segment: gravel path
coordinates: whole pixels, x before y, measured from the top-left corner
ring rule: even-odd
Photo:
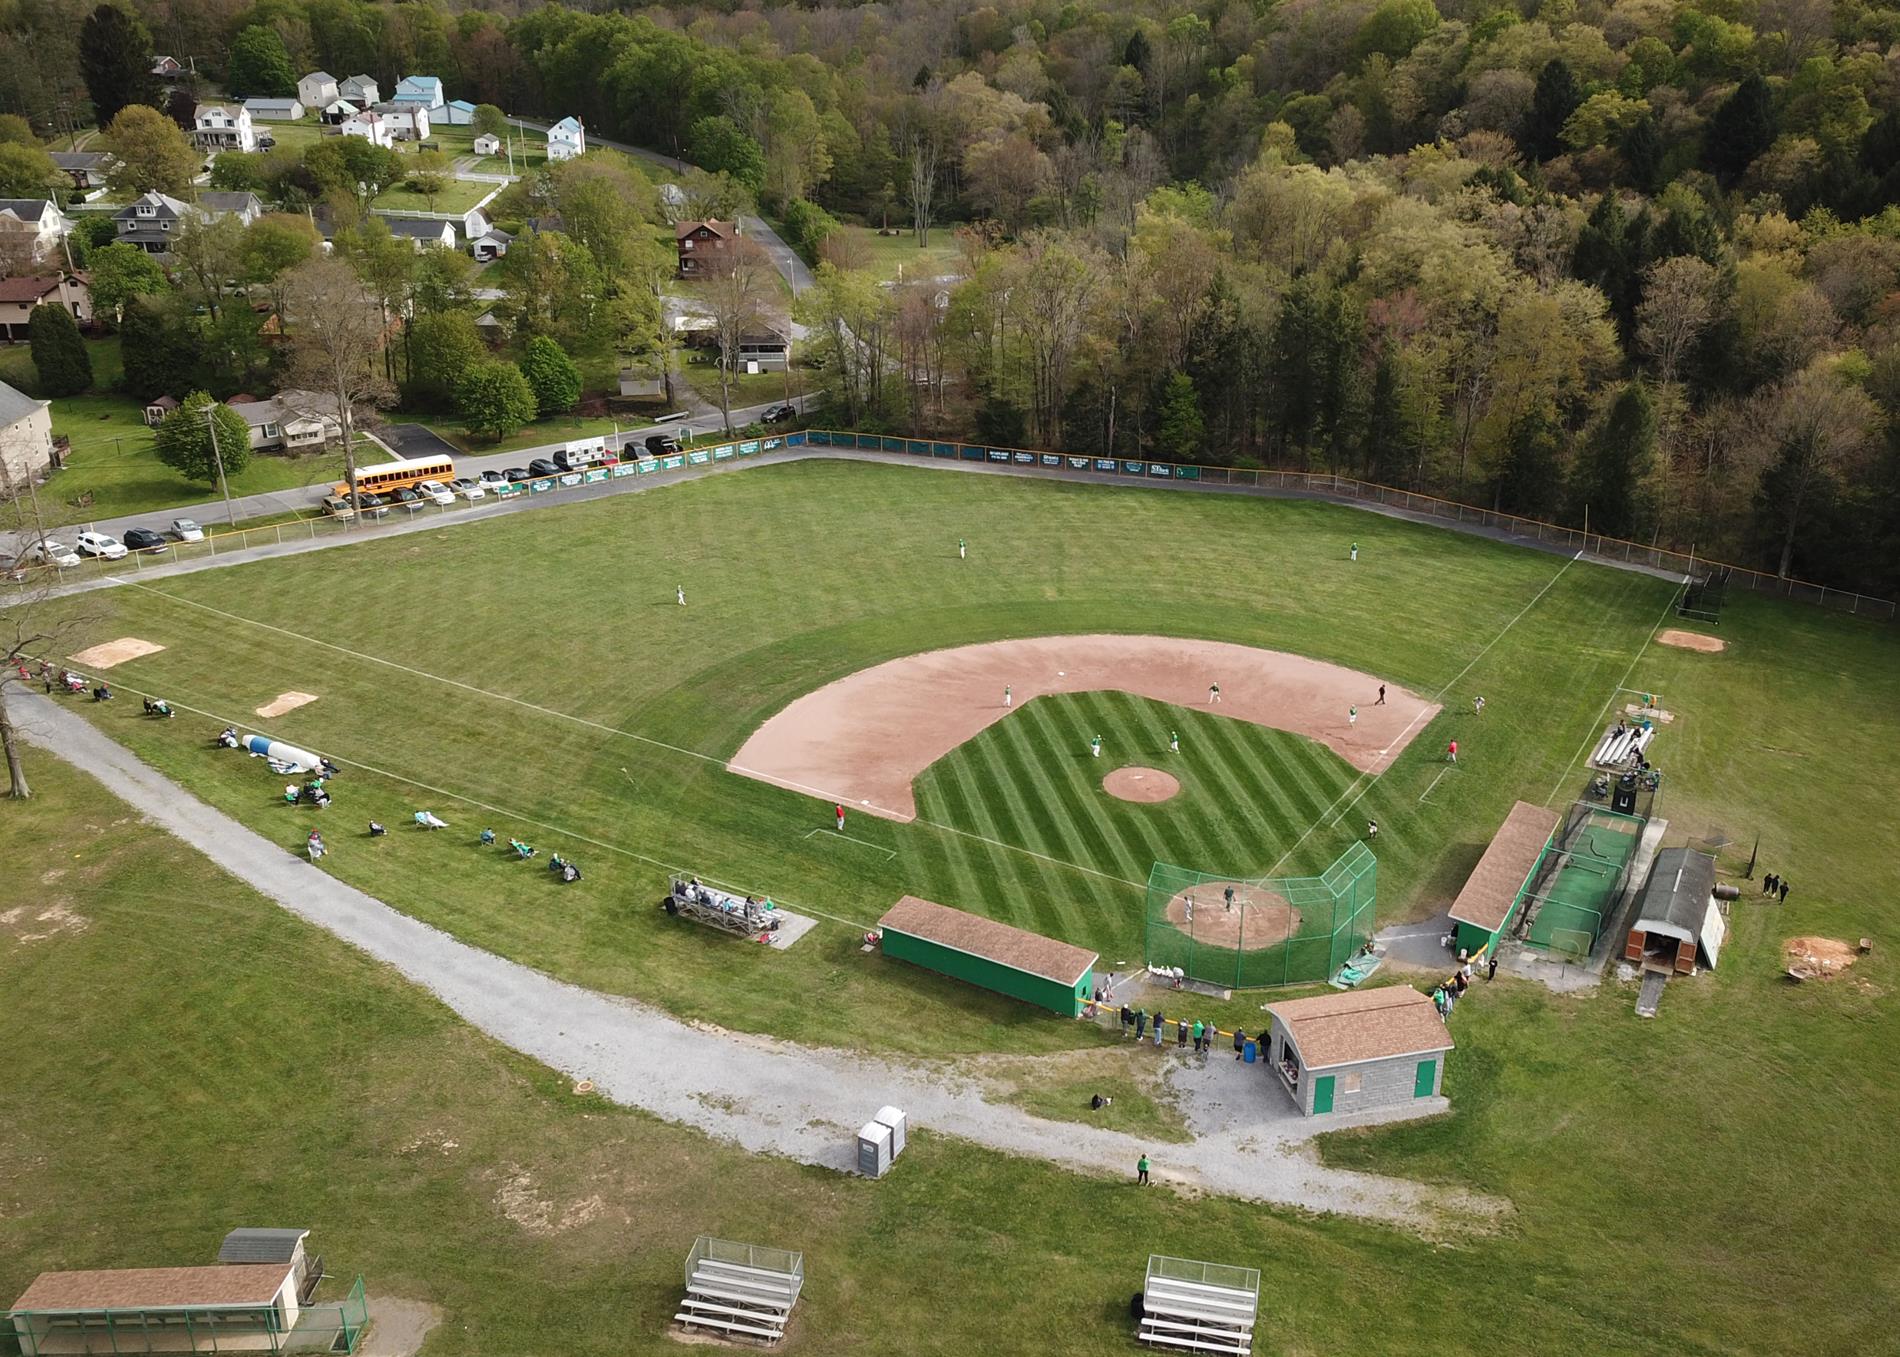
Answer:
[[[1439,1233],[1461,1220],[1489,1221],[1503,1203],[1394,1179],[1329,1169],[1317,1164],[1303,1127],[1258,1070],[1217,1057],[1200,1067],[1184,1062],[1170,1076],[1198,1140],[1189,1146],[1158,1146],[1084,1125],[1044,1121],[1014,1106],[986,1101],[976,1081],[951,1071],[895,1066],[882,1059],[691,1026],[636,1002],[585,990],[457,941],[326,874],[199,800],[59,703],[28,692],[10,698],[27,739],[99,779],[143,814],[290,911],[399,970],[486,1034],[576,1079],[587,1078],[613,1100],[738,1144],[842,1171],[854,1166],[854,1130],[886,1103],[905,1108],[915,1126],[1085,1172],[1130,1177],[1136,1157],[1148,1150],[1159,1182],[1283,1205],[1381,1219]]]

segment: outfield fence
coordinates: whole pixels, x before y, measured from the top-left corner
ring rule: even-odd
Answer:
[[[1894,620],[1900,612],[1894,601],[1791,579],[1664,548],[1632,542],[1336,474],[1206,466],[816,429],[807,432],[811,446],[902,454],[915,457],[987,464],[999,468],[1092,480],[1243,487],[1272,494],[1318,498],[1349,504],[1372,504],[1493,531],[1614,562],[1638,566],[1682,579],[1713,569],[1724,570],[1728,585],[1878,620]]]
[[[1319,877],[1240,879],[1157,862],[1147,884],[1145,919],[1145,964],[1151,967],[1179,968],[1188,979],[1227,988],[1258,988],[1328,981],[1373,935],[1376,910],[1376,859],[1364,843],[1355,843]]]

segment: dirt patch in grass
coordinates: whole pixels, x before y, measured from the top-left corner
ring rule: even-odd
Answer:
[[[540,1194],[533,1175],[515,1166],[510,1169],[495,1196],[496,1203],[506,1217],[531,1235],[543,1237],[559,1234],[590,1223],[603,1213],[605,1205],[600,1195],[592,1195],[561,1206]]]
[[[1782,946],[1789,970],[1803,972],[1803,979],[1828,980],[1844,974],[1858,959],[1858,952],[1846,942],[1817,936],[1804,936],[1788,939]]]
[[[31,906],[15,906],[0,912],[0,928],[5,928],[21,945],[49,939],[61,934],[82,932],[90,927],[91,920],[77,913],[64,903],[55,903],[38,909]]]
[[[1128,766],[1111,771],[1103,781],[1103,789],[1109,794],[1125,801],[1143,804],[1151,804],[1166,801],[1179,793],[1181,784],[1173,775],[1157,769],[1135,766]]]
[[[280,694],[270,702],[254,709],[256,714],[265,718],[274,718],[318,700],[317,695],[296,691],[288,691]]]
[[[165,650],[164,646],[136,638],[127,637],[93,646],[72,656],[73,661],[82,666],[98,670],[109,669],[125,662]]]
[[[1705,653],[1719,653],[1726,649],[1726,642],[1720,638],[1677,629],[1669,629],[1661,632],[1657,637],[1658,644]]]

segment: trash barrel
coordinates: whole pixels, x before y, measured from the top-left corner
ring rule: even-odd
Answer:
[[[1245,1041],[1243,1057],[1245,1063],[1254,1063],[1256,1059],[1257,1044],[1254,1039],[1250,1038]]]

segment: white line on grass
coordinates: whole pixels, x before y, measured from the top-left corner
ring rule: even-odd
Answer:
[[[1600,738],[1596,732],[1603,724],[1610,708],[1616,702],[1618,693],[1635,691],[1624,686],[1673,609],[1676,601],[1672,596],[1636,653],[1591,725],[1582,746],[1564,768],[1544,804],[1547,808],[1562,789],[1579,760]]]
[[[887,858],[895,858],[896,855],[894,851],[877,844],[821,827],[813,829],[802,837],[806,840],[818,834],[823,834],[872,849],[886,854]]]
[[[1422,803],[1439,782],[1450,770],[1449,764],[1446,768],[1442,769],[1418,798],[1418,802]]]
[[[839,802],[848,799],[823,789],[764,773],[706,754],[473,685],[220,609],[160,590],[135,580],[125,580],[125,584],[167,600],[205,611],[221,618],[251,626],[414,676],[612,735],[619,736],[714,765],[784,789],[805,793],[828,801]],[[902,822],[916,823],[1065,868],[1142,890],[1146,885],[1031,850],[859,800],[858,804]]]
[[[1386,769],[1377,774],[1360,773],[1329,809],[1321,814],[1281,857],[1265,875],[1274,876],[1314,831],[1324,823],[1334,827],[1369,791]],[[1445,684],[1430,699],[1435,705],[1540,601],[1584,554],[1580,551],[1568,559],[1532,599]],[[1392,743],[1401,743],[1424,713],[1422,708]]]

